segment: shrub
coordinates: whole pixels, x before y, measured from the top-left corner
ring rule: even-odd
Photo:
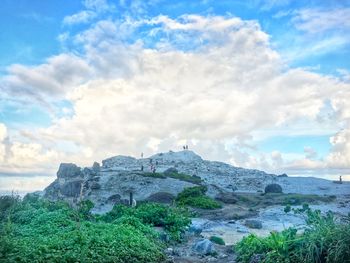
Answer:
[[[182,208],[171,207],[159,204],[151,203],[145,203],[140,205],[135,208],[131,208],[126,206],[120,205],[116,205],[111,211],[104,215],[100,217],[100,220],[107,222],[112,222],[115,220],[124,216],[131,216],[140,219],[143,224],[162,227],[169,233],[172,239],[176,241],[180,241],[181,233],[183,233],[188,225],[191,223],[188,211]]]
[[[350,221],[349,217],[344,217],[341,222],[336,220],[331,212],[324,215],[323,216],[319,210],[313,211],[306,204],[300,209],[294,209],[294,212],[306,215],[306,221],[308,226],[302,234],[297,234],[297,230],[293,228],[277,233],[271,233],[267,238],[260,238],[254,235],[250,235],[238,243],[234,248],[238,255],[238,262],[249,262],[256,255],[262,255],[262,262],[310,262],[325,263],[350,262]]]
[[[214,209],[221,208],[221,204],[207,196],[205,196],[207,189],[205,186],[197,186],[193,187],[185,188],[182,192],[178,194],[176,200],[179,205],[183,205],[188,206],[205,209]]]
[[[210,241],[211,241],[219,245],[225,245],[225,241],[220,237],[216,236],[212,236],[210,237]]]
[[[165,258],[163,251],[164,247],[159,240],[156,232],[152,229],[151,224],[147,224],[142,221],[147,217],[147,208],[136,213],[137,209],[126,207],[115,207],[113,216],[119,215],[111,222],[107,222],[114,217],[110,215],[105,222],[103,216],[95,217],[89,213],[92,203],[83,201],[76,210],[64,203],[59,202],[55,203],[42,200],[28,200],[24,202],[18,202],[9,213],[6,220],[0,222],[0,262],[146,262],[163,262]],[[168,212],[167,216],[173,218],[165,220],[164,224],[170,228],[179,225],[183,226],[176,217]],[[162,215],[161,208],[148,207],[153,215]],[[132,216],[133,212],[140,217]]]

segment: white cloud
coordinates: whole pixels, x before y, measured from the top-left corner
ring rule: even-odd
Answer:
[[[332,137],[330,138],[330,142],[332,146],[332,150],[331,154],[327,157],[327,163],[328,161],[330,167],[332,168],[345,169],[350,172],[350,128],[342,130]]]
[[[86,9],[72,15],[64,17],[63,22],[64,25],[69,25],[82,24],[87,23],[98,17],[100,15],[108,11],[110,11],[114,10],[114,6],[113,5],[109,5],[106,0],[86,0],[82,2]]]
[[[350,30],[350,8],[340,8],[328,10],[315,9],[310,8],[308,9],[302,9],[297,11],[293,19],[293,21],[297,29],[311,33],[320,33],[326,31],[335,29],[336,30],[345,30],[343,29]]]
[[[0,123],[0,162],[4,161],[5,157],[5,144],[3,142],[5,139],[7,135],[7,130],[6,126],[2,123]]]
[[[71,25],[81,23],[85,23],[89,22],[94,18],[97,16],[96,12],[87,10],[84,10],[70,16],[66,16],[63,21],[64,24]]]
[[[13,65],[8,68],[8,75],[6,75],[0,80],[2,84],[0,87],[5,92],[14,96],[23,95],[36,99],[39,101],[45,100],[50,97],[64,95],[67,90],[80,83],[91,73],[90,68],[87,62],[78,56],[71,54],[62,54],[48,58],[46,63],[36,66],[26,66],[18,64]]]
[[[295,161],[286,160],[282,152],[250,154],[254,149],[252,134],[267,129],[279,129],[283,127],[291,127],[300,121],[312,123],[321,131],[326,125],[319,122],[319,116],[325,109],[335,114],[336,130],[350,114],[348,102],[350,85],[338,79],[310,72],[304,69],[289,69],[283,63],[277,52],[271,48],[269,36],[263,32],[256,21],[246,21],[230,17],[187,15],[177,19],[161,16],[152,19],[136,21],[131,20],[119,21],[106,20],[98,22],[91,28],[75,36],[76,44],[85,51],[79,56],[65,54],[52,58],[45,64],[35,67],[13,66],[5,79],[18,94],[28,93],[64,96],[73,104],[72,114],[54,120],[52,125],[35,132],[43,141],[27,143],[19,141],[12,142],[11,151],[15,154],[7,159],[7,168],[16,169],[9,164],[23,163],[16,171],[26,170],[34,171],[37,162],[43,171],[46,164],[69,159],[83,165],[117,154],[129,154],[137,156],[143,151],[146,155],[154,152],[180,149],[179,145],[186,144],[207,158],[229,161],[236,165],[254,168],[263,168],[271,171],[311,169],[320,169],[320,160],[311,160],[302,156]],[[78,152],[61,151],[55,146],[51,149],[44,144],[45,140],[58,143],[65,141],[76,145]],[[343,167],[350,164],[348,159],[341,160],[331,155],[329,159],[334,163],[334,168]],[[135,38],[134,30],[143,30],[145,24],[147,29],[137,33],[145,36],[142,40],[130,41]],[[333,152],[345,152],[348,148],[338,148],[339,143],[333,142]]]

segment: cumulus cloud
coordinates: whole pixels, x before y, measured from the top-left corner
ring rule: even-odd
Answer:
[[[323,123],[319,123],[319,116],[325,108],[335,116],[335,123],[349,117],[349,84],[335,78],[310,72],[304,69],[289,69],[282,61],[278,53],[271,47],[269,38],[256,21],[246,21],[233,17],[186,15],[177,19],[161,16],[149,19],[116,21],[110,20],[99,21],[91,28],[74,36],[75,44],[84,51],[80,56],[65,54],[49,59],[47,63],[36,67],[12,66],[9,71],[10,75],[4,78],[8,92],[43,94],[66,97],[72,104],[72,115],[55,118],[51,126],[37,130],[37,137],[54,142],[71,142],[79,149],[73,153],[58,149],[57,145],[51,149],[39,142],[31,143],[13,142],[11,148],[13,155],[7,159],[8,164],[23,163],[22,169],[34,166],[39,161],[43,167],[52,160],[78,160],[78,164],[88,165],[93,161],[117,154],[127,154],[138,156],[141,151],[146,154],[180,148],[185,143],[205,157],[227,161],[239,166],[279,171],[283,168],[294,169],[315,169],[320,167],[320,161],[303,157],[293,162],[286,160],[281,152],[259,153],[252,143],[254,132],[266,129],[278,129],[283,126],[292,126],[300,121],[313,122],[321,131]],[[336,152],[340,153],[349,150],[343,147],[348,137],[342,134],[332,138],[333,149],[329,159],[335,165],[330,167],[349,166],[349,159],[340,159]],[[136,35],[145,36],[142,40],[137,39]]]
[[[7,69],[8,74],[1,79],[1,84],[0,88],[5,93],[15,96],[19,96],[23,97],[23,95],[30,97],[38,101],[44,101],[48,98],[65,94],[65,91],[80,83],[82,81],[88,76],[91,71],[87,62],[78,56],[71,54],[62,54],[48,58],[46,63],[36,66],[26,66],[18,64],[12,65]]]

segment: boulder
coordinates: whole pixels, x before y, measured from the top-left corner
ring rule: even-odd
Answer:
[[[95,173],[99,173],[100,171],[100,164],[98,162],[94,162],[92,168],[92,169]]]
[[[174,201],[176,197],[172,194],[167,192],[160,192],[153,194],[146,198],[146,201],[169,204],[173,202]]]
[[[278,184],[270,184],[266,186],[265,189],[265,193],[282,193],[282,187]]]
[[[98,183],[94,181],[90,184],[92,185],[89,187],[93,190],[96,190],[101,189],[101,185]]]
[[[60,186],[60,190],[61,194],[67,197],[77,197],[79,196],[81,192],[82,180],[74,180],[76,181],[71,181],[67,182]]]
[[[66,179],[78,177],[83,175],[82,174],[81,168],[76,165],[72,163],[61,163],[59,167],[59,169],[57,173],[57,178],[62,179],[60,178]]]
[[[281,174],[276,177],[287,177],[289,176],[285,173]]]
[[[213,244],[210,240],[206,239],[202,239],[204,240],[200,240],[195,243],[192,248],[193,248],[193,250],[200,254],[205,255],[213,254],[215,252],[215,248]]]
[[[261,229],[262,227],[262,222],[258,220],[252,219],[249,219],[245,220],[245,225],[250,228],[257,229]]]

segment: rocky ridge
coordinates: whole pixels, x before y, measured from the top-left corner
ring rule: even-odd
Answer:
[[[117,203],[127,202],[131,191],[135,200],[138,201],[147,200],[163,193],[170,199],[187,187],[195,186],[195,183],[179,179],[164,176],[159,178],[152,176],[154,168],[156,173],[162,173],[166,175],[167,171],[188,175],[202,179],[202,184],[207,185],[209,190],[207,194],[214,197],[219,193],[236,191],[262,191],[266,185],[276,180],[277,176],[272,174],[268,174],[262,171],[235,167],[225,163],[214,161],[203,160],[200,156],[189,150],[177,152],[158,153],[148,158],[141,158],[139,159],[127,156],[115,156],[102,161],[102,166],[95,162],[92,167],[81,168],[74,164],[70,163],[62,163],[57,173],[57,179],[44,190],[44,196],[49,199],[54,200],[58,200],[62,199],[68,201],[75,202],[79,200],[91,200],[95,205],[94,212],[101,213],[108,211]]]

